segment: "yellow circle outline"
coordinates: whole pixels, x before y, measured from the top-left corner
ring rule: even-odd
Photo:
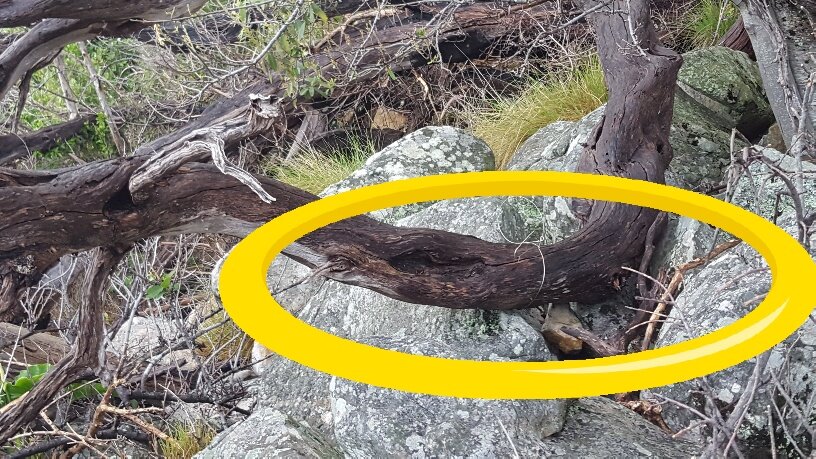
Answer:
[[[375,185],[321,199],[286,213],[256,229],[234,248],[224,263],[220,278],[220,293],[227,312],[239,327],[272,351],[314,369],[351,380],[403,391],[453,397],[504,399],[540,399],[583,397],[651,388],[700,377],[750,359],[785,339],[804,323],[816,302],[802,287],[816,280],[816,266],[806,251],[783,230],[759,216],[723,201],[674,187],[618,177],[560,172],[480,172],[423,177]],[[383,208],[425,201],[480,196],[507,196],[554,195],[619,202],[681,214],[721,228],[753,246],[767,261],[773,276],[772,287],[763,302],[743,318],[710,334],[666,347],[633,354],[580,361],[520,362],[495,362],[459,360],[408,354],[374,347],[332,335],[295,318],[271,297],[265,278],[271,261],[288,245],[309,232],[342,219]]]

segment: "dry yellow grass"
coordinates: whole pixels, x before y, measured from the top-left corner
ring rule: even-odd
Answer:
[[[499,100],[490,108],[478,114],[473,123],[473,132],[490,146],[496,157],[497,168],[501,169],[505,167],[521,144],[538,130],[555,121],[564,120],[578,120],[606,102],[607,93],[602,70],[598,61],[595,59],[569,70],[561,71],[549,75],[547,81],[534,81],[516,97]]]

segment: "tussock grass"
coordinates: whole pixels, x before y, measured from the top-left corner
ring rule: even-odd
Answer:
[[[267,165],[264,169],[265,173],[272,176],[281,181],[312,193],[317,194],[330,185],[344,179],[357,169],[362,166],[368,157],[376,151],[375,145],[370,141],[353,137],[343,148],[339,148],[324,152],[309,150],[303,152],[285,164],[275,165]]]
[[[716,45],[738,18],[740,14],[734,4],[729,0],[701,0],[681,19],[681,37],[693,48],[699,48]]]
[[[199,354],[205,357],[211,357],[215,353],[215,359],[220,362],[229,360],[237,356],[243,361],[250,361],[253,341],[230,319],[226,312],[222,311],[201,323],[200,329],[210,329],[196,339],[197,350]],[[201,312],[203,316],[209,315],[217,306],[212,301],[207,303]]]
[[[491,107],[476,115],[472,127],[475,135],[484,140],[492,149],[496,157],[497,168],[501,169],[505,167],[521,144],[538,130],[555,121],[564,120],[578,120],[606,102],[607,94],[603,73],[599,61],[595,59],[591,59],[569,69],[556,71],[548,75],[545,81],[533,81],[515,97],[500,99]]]
[[[209,445],[216,433],[212,427],[204,423],[201,423],[190,426],[180,424],[172,427],[169,433],[171,440],[161,440],[159,443],[159,449],[163,458],[170,459],[189,459]]]

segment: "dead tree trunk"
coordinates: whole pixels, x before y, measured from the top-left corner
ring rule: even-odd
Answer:
[[[541,268],[539,251],[519,255],[514,248],[438,231],[397,229],[363,217],[333,225],[303,238],[294,257],[311,265],[330,263],[338,267],[328,275],[333,279],[367,287],[409,302],[473,308],[521,309],[555,301],[594,302],[616,291],[625,273],[620,267],[635,264],[642,252],[646,233],[654,220],[655,211],[611,203],[598,203],[585,213],[586,224],[574,237],[544,249],[548,277],[540,288]],[[56,173],[3,172],[0,177],[0,211],[6,216],[0,229],[0,274],[5,280],[0,320],[14,320],[13,291],[31,283],[63,254],[134,241],[153,235],[186,232],[219,232],[241,235],[277,215],[311,201],[315,197],[269,179],[259,178],[265,189],[279,200],[272,204],[262,204],[249,190],[210,166],[173,164],[148,185],[144,181],[145,156],[95,163]],[[579,171],[626,176],[660,183],[671,156],[668,136],[676,74],[681,57],[659,45],[648,18],[646,2],[626,15],[598,10],[594,20],[599,34],[599,49],[611,94],[607,113],[581,160]],[[147,148],[169,157],[191,147],[191,139],[174,135]],[[225,144],[258,134],[259,129],[243,128],[214,130]],[[235,112],[232,117],[257,118],[250,102],[243,113]],[[202,158],[186,150],[181,161]],[[624,9],[625,3],[608,8]]]
[[[152,235],[194,232],[210,232],[243,235],[267,220],[316,199],[313,195],[264,177],[256,177],[264,189],[278,200],[267,205],[239,181],[224,175],[211,165],[182,162],[200,158],[196,148],[213,148],[258,134],[269,121],[271,111],[258,102],[268,98],[249,92],[243,98],[225,102],[214,113],[234,113],[234,118],[212,117],[207,126],[185,129],[186,135],[200,135],[200,128],[217,127],[195,145],[177,134],[154,144],[164,165],[144,173],[150,154],[93,163],[66,170],[48,172],[0,171],[0,321],[14,314],[17,291],[32,282],[62,255],[97,247],[120,247]],[[325,276],[345,283],[365,287],[404,301],[459,308],[515,309],[565,301],[595,302],[617,291],[625,273],[623,266],[637,266],[648,231],[655,222],[656,211],[613,203],[600,202],[581,208],[586,224],[572,238],[536,251],[519,252],[514,245],[495,244],[442,231],[393,227],[361,216],[326,227],[300,239],[286,255],[310,266],[329,266]],[[590,2],[600,57],[610,94],[605,117],[596,129],[580,160],[579,171],[661,182],[672,155],[668,139],[676,79],[682,58],[659,44],[651,22],[647,0],[615,0],[611,2]],[[96,360],[65,360],[26,397],[0,415],[0,444],[39,412],[78,365],[96,366]],[[82,339],[75,347],[75,357],[101,344]],[[97,281],[88,291],[99,296],[103,284]],[[95,311],[92,299],[83,317]],[[543,277],[542,254],[547,270]],[[134,187],[134,178],[143,180]]]
[[[797,157],[808,156],[816,159],[816,61],[813,56],[813,51],[816,47],[816,27],[813,22],[816,15],[816,0],[772,0],[765,2],[754,0],[737,0],[737,4],[740,10],[746,30],[751,39],[768,98],[786,144]]]

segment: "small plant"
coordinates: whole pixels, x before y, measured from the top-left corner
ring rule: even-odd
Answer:
[[[159,452],[163,458],[170,459],[189,459],[209,445],[216,433],[215,429],[211,426],[205,423],[196,423],[195,425],[189,426],[178,424],[172,427],[169,432],[170,440],[160,440],[159,445]]]
[[[35,384],[39,382],[52,366],[49,364],[37,364],[29,366],[18,374],[13,382],[8,382],[0,369],[0,407],[5,405],[21,397],[32,389]],[[90,398],[105,392],[105,388],[102,384],[94,383],[77,382],[67,386],[67,390],[70,392],[72,400],[78,400]]]
[[[564,120],[578,120],[606,102],[607,92],[602,70],[598,59],[594,59],[567,70],[557,71],[549,75],[546,81],[534,81],[515,97],[502,99],[495,103],[493,107],[477,115],[472,127],[475,134],[486,142],[493,149],[499,169],[506,166],[519,146],[527,139],[540,129],[555,121]]]
[[[681,38],[693,48],[698,48],[716,45],[724,35],[739,17],[739,12],[730,0],[701,0],[682,20]]]
[[[58,168],[73,164],[74,160],[70,158],[71,154],[86,161],[90,161],[109,158],[117,154],[116,148],[111,138],[106,118],[103,114],[98,114],[94,121],[86,123],[78,134],[48,151],[36,151],[32,153],[39,168]]]
[[[330,185],[344,179],[361,166],[369,156],[376,151],[373,142],[352,137],[346,148],[335,149],[324,153],[313,150],[307,150],[286,164],[268,166],[264,172],[281,181],[315,194],[319,193]]]
[[[173,277],[172,274],[165,274],[158,283],[154,283],[147,288],[145,292],[145,298],[151,300],[155,300],[159,299],[172,290],[176,290],[180,287],[178,285],[172,282]]]

